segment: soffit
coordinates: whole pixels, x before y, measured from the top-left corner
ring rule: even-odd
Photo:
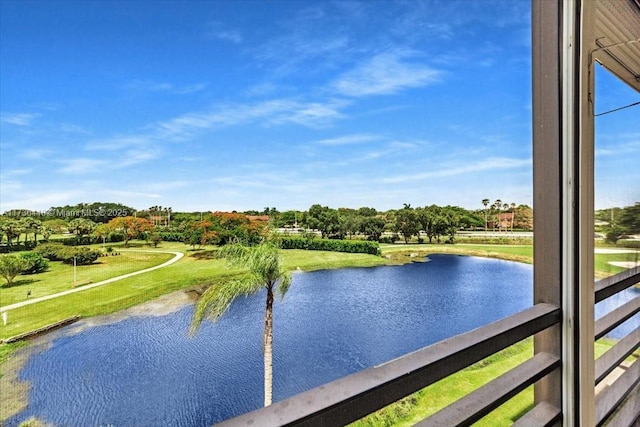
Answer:
[[[595,42],[598,47],[593,53],[594,59],[600,63],[640,93],[640,0],[598,0],[596,5],[595,22]]]

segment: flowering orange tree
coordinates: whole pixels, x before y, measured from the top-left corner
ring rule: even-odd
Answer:
[[[127,247],[130,240],[145,232],[152,231],[154,228],[153,224],[148,220],[131,216],[124,217],[116,217],[109,221],[108,225],[113,229],[122,232],[124,236],[125,247]]]
[[[233,240],[243,241],[247,244],[258,243],[265,230],[266,222],[258,219],[252,219],[248,216],[240,213],[214,212],[210,217],[213,226],[217,232],[220,244],[228,243]]]

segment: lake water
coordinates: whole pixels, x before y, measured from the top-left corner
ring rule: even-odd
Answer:
[[[76,334],[77,324],[58,331],[50,349],[32,356],[20,374],[20,379],[31,382],[28,408],[6,423],[11,427],[33,415],[57,426],[83,427],[94,426],[205,426],[260,407],[263,402],[263,368],[261,344],[264,308],[264,293],[237,300],[216,325],[206,321],[195,338],[186,336],[193,306],[165,316],[131,317],[115,323],[92,327]],[[453,255],[433,255],[429,262],[395,266],[330,270],[294,274],[293,283],[284,301],[277,301],[274,310],[274,402],[330,381],[389,360],[411,351],[504,317],[531,306],[532,296],[532,267],[520,263]]]

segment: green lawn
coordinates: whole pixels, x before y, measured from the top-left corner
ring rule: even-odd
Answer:
[[[0,286],[0,307],[23,301],[27,299],[27,291],[31,291],[31,299],[67,290],[74,288],[74,267],[60,262],[50,262],[48,270],[39,274],[17,276],[12,287]],[[92,283],[162,264],[175,256],[171,254],[152,253],[120,252],[120,255],[99,257],[93,265],[77,266],[76,271],[76,283]]]
[[[616,266],[609,264],[610,261],[627,261],[638,262],[640,259],[640,252],[634,253],[606,254],[595,254],[595,269],[598,274],[598,277],[607,277],[621,272],[625,270],[625,268]]]

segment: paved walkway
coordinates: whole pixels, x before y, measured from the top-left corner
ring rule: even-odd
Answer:
[[[70,294],[87,290],[127,278],[155,270],[166,267],[176,262],[182,258],[184,254],[180,252],[166,251],[155,251],[133,250],[120,250],[120,252],[134,252],[157,253],[166,253],[175,254],[174,258],[162,264],[152,267],[137,271],[94,283],[86,285],[65,291],[53,294],[27,300],[22,302],[0,307],[0,312],[5,312],[17,308]]]

